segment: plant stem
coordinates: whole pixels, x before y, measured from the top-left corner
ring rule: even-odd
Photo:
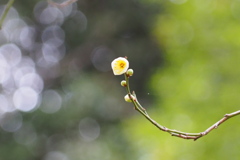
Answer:
[[[2,25],[9,11],[9,10],[13,4],[14,2],[14,0],[9,0],[6,6],[7,7],[5,7],[0,19],[0,30],[2,27]]]
[[[127,92],[129,97],[132,101],[134,103],[135,109],[139,111],[139,112],[143,112],[143,115],[148,115],[146,111],[140,104],[137,100],[137,97],[134,91],[133,93],[133,97],[134,95],[135,99],[132,98],[131,93],[129,82],[129,77],[126,73],[124,74],[127,86],[126,87]]]
[[[126,73],[125,76],[125,78],[127,86],[126,85],[126,89],[130,99],[131,99],[134,106],[137,111],[139,112],[155,126],[159,129],[165,132],[167,132],[174,136],[185,139],[191,139],[196,140],[206,135],[214,129],[215,129],[221,124],[227,120],[235,116],[240,115],[240,110],[237,111],[229,114],[225,114],[224,117],[208,128],[203,132],[195,133],[189,133],[176,130],[172,129],[170,129],[159,124],[148,115],[147,112],[141,105],[138,101],[135,93],[133,92],[135,99],[132,98],[131,93],[130,87],[129,84],[129,77]]]

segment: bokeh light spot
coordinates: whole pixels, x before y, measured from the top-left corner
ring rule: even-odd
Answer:
[[[99,137],[100,133],[100,128],[99,124],[95,119],[87,117],[87,118],[82,119],[79,124],[79,128],[80,134],[84,141],[93,141]]]
[[[7,62],[11,67],[15,66],[21,61],[22,55],[21,51],[18,46],[17,46],[14,44],[6,44],[0,47],[0,54],[3,55]]]
[[[77,26],[79,31],[83,31],[86,30],[87,26],[88,23],[87,18],[84,13],[83,13],[80,11],[76,11],[71,17],[73,21],[74,22],[70,24]]]
[[[10,98],[3,94],[0,94],[0,105],[1,103],[0,108],[0,116],[5,113],[8,112],[12,112],[16,110],[13,106],[12,106]]]
[[[65,34],[64,32],[59,26],[55,25],[54,26],[50,26],[45,29],[42,34],[42,39],[43,43],[45,43],[52,46],[58,47],[64,43]]]
[[[10,67],[7,62],[4,56],[0,54],[0,83],[4,83],[7,79],[8,81],[8,79],[10,75]]]
[[[25,48],[26,49],[31,51],[35,46],[34,43],[35,45],[35,35],[36,33],[35,28],[27,26],[23,28],[22,29],[19,36],[20,36],[19,38],[21,46]]]
[[[28,25],[21,19],[18,18],[10,20],[5,24],[5,30],[7,31],[8,35],[8,41],[14,42],[14,43],[18,44],[20,40],[20,36],[22,29],[23,29]]]
[[[22,87],[18,89],[17,89],[14,94],[13,97],[13,101],[14,105],[18,110],[26,112],[33,110],[37,105],[39,97],[38,98],[38,93],[33,89],[29,87]]]
[[[44,86],[42,78],[37,74],[35,73],[29,73],[25,75],[20,79],[19,83],[19,87],[29,87],[33,89],[38,93],[39,93],[43,90],[43,86]]]
[[[9,20],[17,18],[19,18],[19,15],[17,10],[13,7],[10,8],[5,20],[5,23]],[[0,7],[0,13],[1,15],[3,11],[5,7],[6,6],[2,5]]]
[[[66,156],[67,155],[63,153],[58,151],[51,151],[53,152],[49,152],[45,157],[44,160],[68,160],[70,159]]]
[[[64,19],[64,17],[62,13],[58,8],[52,7],[48,7],[44,9],[40,15],[38,21],[39,19],[39,22],[46,25],[53,24],[59,24],[59,25],[63,23]]]
[[[44,112],[47,113],[54,113],[58,111],[61,107],[62,103],[62,98],[59,94],[59,93],[53,90],[47,90],[42,93],[42,105],[40,109]]]
[[[110,71],[111,69],[110,65],[112,61],[113,58],[114,60],[114,55],[112,51],[109,48],[102,46],[95,48],[92,53],[91,59],[92,63],[97,70],[104,72]]]
[[[3,130],[7,131],[8,132],[16,132],[22,125],[22,115],[20,113],[16,112],[9,112],[7,113],[6,113],[2,116],[0,120],[0,124]]]
[[[58,62],[60,61],[58,60],[61,60],[65,54],[65,49],[60,50],[60,49],[57,48],[57,47],[50,44],[45,43],[42,48],[42,51],[44,59],[48,62],[50,62],[54,64]]]

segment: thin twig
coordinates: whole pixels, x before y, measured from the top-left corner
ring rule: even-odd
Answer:
[[[9,11],[9,10],[13,4],[14,2],[14,0],[9,0],[6,6],[7,7],[5,7],[0,19],[0,30],[2,27],[2,25]]]
[[[143,115],[148,115],[145,109],[146,108],[143,108],[139,102],[132,99],[130,90],[129,81],[129,76],[126,74],[124,74],[127,86],[126,87],[127,92],[129,97],[132,101],[133,103],[137,103],[138,104],[134,105],[136,110],[139,110],[140,113],[140,111],[143,112]],[[137,97],[134,91],[133,91],[132,95],[133,93],[133,95],[136,99],[137,101]]]
[[[184,139],[191,139],[196,140],[206,135],[214,129],[218,128],[218,126],[222,124],[222,123],[235,116],[240,115],[240,110],[227,114],[224,115],[224,117],[208,128],[203,132],[195,133],[189,133],[176,130],[172,129],[170,129],[159,124],[149,116],[147,112],[141,105],[138,101],[136,95],[134,91],[133,94],[135,98],[134,99],[132,98],[130,89],[129,84],[129,77],[126,73],[125,76],[125,78],[127,86],[126,87],[126,88],[128,95],[132,102],[136,110],[140,113],[147,119],[155,126],[162,131],[170,133],[173,136],[178,137]]]
[[[54,2],[50,0],[48,0],[48,3],[52,5],[53,6],[60,8],[66,7],[67,6],[77,1],[78,0],[68,0],[59,4],[59,3]]]

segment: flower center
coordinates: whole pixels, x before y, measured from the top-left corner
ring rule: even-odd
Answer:
[[[123,68],[124,68],[125,64],[124,63],[120,63],[120,67]]]

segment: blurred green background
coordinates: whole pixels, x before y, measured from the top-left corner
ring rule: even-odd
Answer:
[[[239,62],[240,58],[240,0],[234,0],[125,0],[79,0],[72,4],[60,8],[50,5],[46,1],[30,0],[18,0],[13,4],[0,32],[0,82],[1,86],[0,101],[0,160],[136,160],[157,160],[161,159],[174,160],[230,159],[235,160],[239,159],[240,138],[239,117],[231,119],[206,136],[196,141],[180,139],[160,131],[134,110],[132,104],[124,102],[125,89],[119,85],[124,76],[114,76],[109,65],[113,59],[120,56],[127,56],[130,63],[130,67],[134,69],[134,76],[130,78],[131,89],[136,91],[139,100],[148,111],[152,118],[161,124],[167,127],[187,132],[202,132],[226,114],[239,110],[240,76]],[[2,0],[0,4],[0,11],[1,15],[7,0]],[[53,1],[59,3],[64,1],[60,1]]]

